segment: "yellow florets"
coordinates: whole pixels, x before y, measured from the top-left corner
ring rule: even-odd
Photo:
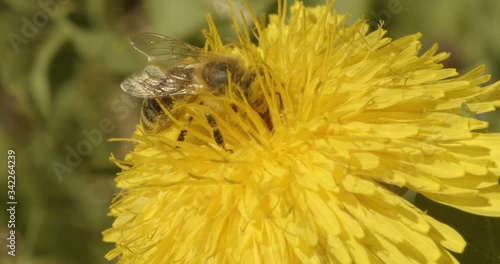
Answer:
[[[437,53],[437,45],[420,55],[419,33],[392,41],[381,28],[369,33],[367,22],[360,20],[349,26],[344,23],[344,17],[331,11],[333,3],[308,9],[298,2],[292,6],[288,19],[281,8],[264,29],[257,25],[258,44],[251,44],[248,31],[239,31],[240,43],[223,47],[212,21],[207,36],[207,48],[216,52],[232,53],[243,59],[255,72],[254,87],[269,109],[266,117],[253,109],[248,98],[237,96],[239,87],[235,85],[226,97],[218,98],[222,111],[215,111],[203,105],[180,105],[194,120],[186,142],[176,142],[177,127],[158,135],[135,134],[136,148],[121,164],[127,164],[117,178],[117,184],[122,190],[110,210],[116,219],[112,228],[105,232],[105,240],[115,242],[117,247],[106,256],[110,259],[120,256],[120,263],[302,263],[449,263],[455,260],[448,250],[460,252],[466,247],[463,238],[451,228],[437,221],[386,188],[384,184],[406,187],[438,202],[480,215],[500,216],[500,135],[474,132],[487,127],[487,122],[460,115],[461,104],[465,103],[474,113],[488,112],[500,106],[499,83],[483,88],[478,86],[489,80],[481,67],[458,78],[455,69],[446,69],[440,64],[449,54]],[[204,118],[207,112],[215,118],[229,151],[219,148],[214,142],[211,129]]]

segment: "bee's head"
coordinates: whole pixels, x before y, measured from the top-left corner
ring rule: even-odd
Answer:
[[[246,69],[235,59],[224,59],[222,60],[215,60],[206,64],[202,71],[203,78],[210,90],[210,93],[216,96],[221,96],[227,93],[229,81],[230,79],[233,84],[236,84],[240,87],[243,94],[247,99],[252,108],[260,113],[266,112],[267,108],[262,95],[254,85],[255,75],[253,72]]]
[[[242,81],[245,74],[244,70],[242,69],[237,60],[233,59],[223,59],[219,60],[215,60],[207,63],[203,69],[202,74],[203,78],[206,83],[212,94],[219,96],[225,94],[227,90],[229,79],[233,83],[241,84]]]

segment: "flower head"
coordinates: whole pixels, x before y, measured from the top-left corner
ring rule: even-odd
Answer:
[[[256,24],[257,45],[250,43],[250,31],[237,29],[239,41],[224,47],[210,18],[210,31],[206,32],[208,50],[236,56],[255,74],[249,92],[244,92],[241,84],[231,83],[225,96],[206,96],[218,106],[180,102],[174,108],[186,114],[181,117],[169,115],[176,121],[167,131],[151,134],[143,133],[140,125],[132,140],[136,143],[135,150],[122,161],[116,161],[124,169],[117,177],[118,187],[122,189],[111,208],[111,215],[116,217],[113,227],[104,233],[105,239],[116,243],[116,248],[107,254],[107,258],[120,257],[120,263],[299,263],[362,263],[455,262],[449,251],[462,252],[466,243],[456,231],[431,217],[386,187],[390,185],[409,188],[435,201],[472,213],[488,216],[500,216],[500,135],[477,132],[489,124],[460,112],[464,105],[474,113],[489,112],[500,106],[500,84],[478,87],[489,80],[480,67],[460,77],[454,69],[444,68],[441,63],[449,54],[437,52],[437,45],[422,53],[419,33],[391,41],[382,28],[370,32],[366,21],[360,20],[349,26],[344,23],[345,16],[332,12],[332,2],[309,9],[298,2],[292,6],[289,16],[281,7],[277,15],[271,15],[267,27]],[[208,113],[213,118],[224,139],[225,148],[218,147],[213,138],[214,126],[205,120]],[[176,141],[181,128],[188,132],[185,141]],[[182,122],[187,116],[193,119],[188,127]],[[265,112],[258,110],[256,105],[265,105]]]

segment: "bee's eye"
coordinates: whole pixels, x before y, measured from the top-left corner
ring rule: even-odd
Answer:
[[[218,87],[216,86],[226,85],[228,80],[227,72],[228,70],[228,64],[224,62],[212,62],[207,64],[203,70],[203,77],[205,81],[206,81],[208,85]]]
[[[216,68],[213,71],[211,77],[210,75],[211,82],[215,85],[223,85],[227,84],[228,80],[227,69],[227,65],[225,64],[218,64]]]
[[[212,88],[211,92],[215,95],[219,95],[223,94],[228,83],[228,71],[231,75],[232,82],[238,83],[241,76],[240,70],[237,62],[231,61],[218,61],[216,62],[211,62],[205,65],[204,69],[202,71],[203,79],[211,89]]]

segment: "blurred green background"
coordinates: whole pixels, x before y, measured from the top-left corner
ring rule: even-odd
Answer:
[[[201,30],[206,28],[205,13],[212,13],[223,37],[231,37],[230,15],[225,0],[189,0],[183,1],[141,0],[49,0],[31,1],[1,0],[0,5],[0,70],[0,163],[7,164],[7,149],[16,150],[16,198],[18,202],[16,214],[17,257],[8,257],[6,245],[8,214],[0,214],[0,263],[107,263],[104,256],[114,245],[102,242],[101,232],[110,227],[113,219],[107,217],[108,207],[116,189],[112,179],[119,169],[109,161],[110,152],[121,158],[133,147],[122,142],[106,142],[110,138],[129,137],[137,124],[140,101],[126,97],[119,87],[120,82],[130,73],[145,65],[146,60],[131,48],[126,38],[135,32],[146,31],[157,32],[201,46],[203,42]],[[481,64],[487,64],[487,71],[495,80],[500,78],[500,4],[497,0],[431,1],[389,0],[379,1],[359,0],[338,0],[336,6],[340,13],[350,12],[352,21],[361,16],[373,21],[384,20],[390,36],[394,38],[422,31],[424,47],[440,41],[442,50],[454,53],[446,66],[458,68],[462,73]],[[436,205],[418,196],[415,203],[440,219],[460,230],[469,243],[466,253],[458,258],[464,263],[500,263],[500,224],[498,219],[467,216],[455,210]],[[249,1],[256,14],[276,11],[276,0]],[[1,204],[6,204],[7,178],[0,179]],[[493,121],[491,130],[499,131],[499,114],[486,116]],[[234,7],[244,9],[243,0],[233,0]],[[323,1],[304,1],[309,6]]]

